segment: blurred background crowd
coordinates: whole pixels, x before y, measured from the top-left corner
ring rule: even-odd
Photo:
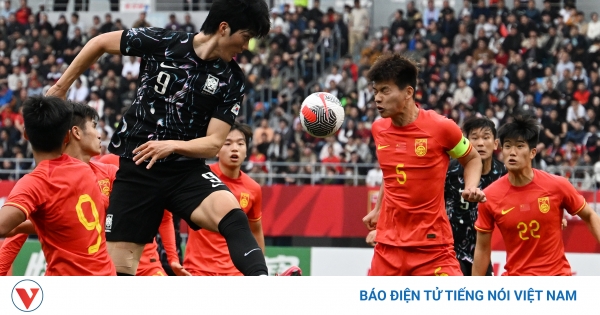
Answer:
[[[381,171],[376,165],[375,145],[370,132],[371,125],[378,117],[373,100],[373,91],[365,76],[369,68],[379,55],[394,52],[410,55],[419,65],[420,71],[416,95],[417,101],[423,108],[434,110],[461,125],[470,116],[488,116],[499,128],[517,110],[528,111],[537,117],[542,128],[536,166],[569,177],[581,189],[590,189],[596,186],[596,173],[600,173],[600,72],[600,23],[597,12],[581,12],[574,1],[515,0],[508,4],[501,0],[465,0],[460,9],[445,0],[436,6],[432,0],[421,7],[410,1],[389,16],[377,17],[358,0],[340,10],[321,7],[319,1],[314,0],[310,7],[279,5],[271,9],[272,30],[267,39],[251,41],[249,49],[236,59],[247,76],[248,92],[238,119],[253,126],[254,134],[245,170],[261,183],[377,185],[381,182]],[[202,21],[193,21],[188,13],[171,14],[168,25],[150,25],[144,12],[132,24],[112,18],[110,12],[82,22],[77,13],[67,13],[55,23],[50,23],[44,11],[35,12],[22,0],[19,7],[13,8],[8,0],[0,11],[0,155],[4,158],[0,166],[0,179],[16,179],[32,167],[31,150],[23,137],[22,102],[28,96],[43,93],[53,84],[89,39],[102,33],[134,27],[154,26],[196,33]],[[98,130],[102,134],[103,152],[122,115],[136,95],[140,61],[135,57],[107,56],[103,57],[74,84],[68,94],[70,100],[87,103],[101,113]],[[298,115],[301,102],[308,94],[321,91],[336,95],[345,107],[346,117],[341,129],[335,136],[325,139],[315,139],[302,130]],[[373,29],[372,18],[389,20],[389,26]]]

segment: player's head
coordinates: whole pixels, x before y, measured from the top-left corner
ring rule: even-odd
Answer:
[[[245,124],[234,122],[229,133],[226,138],[224,145],[221,148],[217,156],[218,156],[220,165],[229,168],[239,168],[247,157],[247,150],[250,139],[253,133],[251,127]]]
[[[415,91],[417,84],[417,80],[418,70],[416,64],[411,60],[398,54],[388,54],[380,56],[367,74],[368,80],[372,82],[375,94],[375,101],[381,116],[385,118],[395,116],[403,112],[406,107],[410,105],[414,106],[413,102],[415,95]]]
[[[463,130],[466,136],[471,143],[473,147],[480,155],[483,160],[491,159],[495,150],[497,149],[499,141],[496,137],[497,133],[494,122],[487,118],[483,117],[482,118],[474,117],[465,121],[463,125]]]
[[[92,156],[98,156],[101,152],[100,136],[96,128],[97,123],[99,116],[95,109],[88,105],[80,103],[73,103],[73,115],[71,121],[71,137],[68,145],[75,145],[79,147],[81,151]]]
[[[269,10],[267,5],[264,0],[215,0],[212,5],[208,15],[200,30],[206,35],[215,35],[219,36],[219,49],[221,52],[221,60],[229,61],[239,53],[247,49],[249,40],[254,37],[261,38],[267,36],[270,30]]]
[[[23,105],[23,115],[25,130],[25,137],[31,144],[34,151],[42,153],[57,153],[62,152],[64,146],[69,140],[68,131],[70,126],[73,111],[71,104],[59,98],[51,96],[48,97],[38,96],[27,98]]]
[[[500,140],[504,162],[508,171],[515,171],[531,167],[532,161],[536,155],[539,136],[539,129],[537,121],[532,117],[528,115],[519,114],[515,116],[513,121],[502,126],[498,132],[498,136]]]

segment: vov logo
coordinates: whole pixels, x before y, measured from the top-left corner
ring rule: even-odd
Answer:
[[[18,282],[13,289],[11,297],[12,301],[16,308],[24,312],[31,312],[36,310],[42,304],[43,300],[43,291],[40,285],[36,282],[32,280],[26,279]]]

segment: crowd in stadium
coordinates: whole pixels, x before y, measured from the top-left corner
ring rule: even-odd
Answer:
[[[509,5],[500,0],[465,1],[457,12],[445,0],[441,8],[436,8],[431,0],[419,11],[413,1],[395,11],[388,27],[373,30],[370,12],[357,1],[354,6],[345,6],[342,12],[321,8],[316,0],[310,8],[283,6],[272,9],[272,31],[268,39],[251,43],[250,50],[236,58],[246,74],[249,100],[241,120],[254,126],[254,136],[247,171],[251,173],[275,172],[281,175],[278,183],[295,184],[311,181],[285,175],[319,173],[318,183],[344,183],[325,175],[358,173],[367,176],[367,184],[379,185],[378,169],[342,167],[338,163],[375,163],[377,158],[369,127],[379,117],[374,105],[372,86],[366,81],[366,73],[378,55],[394,52],[410,55],[421,66],[416,98],[423,108],[435,110],[460,124],[473,115],[487,116],[499,127],[517,110],[529,111],[538,118],[542,128],[537,163],[539,167],[562,166],[592,166],[600,160],[600,23],[597,13],[580,12],[572,1],[557,5],[555,1],[544,1],[541,11],[535,1],[516,0]],[[150,25],[142,12],[139,19],[128,26],[108,13],[102,18],[97,16],[91,21],[82,21],[76,13],[65,15],[53,26],[43,11],[36,13],[21,0],[21,7],[12,8],[7,0],[0,13],[0,105],[2,128],[0,132],[1,157],[31,157],[31,151],[23,135],[23,121],[19,111],[26,96],[43,93],[53,84],[89,39],[101,33],[133,27],[154,26],[193,32],[199,31],[189,15],[171,15],[168,25]],[[98,127],[105,148],[123,113],[136,95],[139,60],[132,57],[108,56],[100,59],[69,91],[68,100],[87,103],[101,113]],[[313,138],[303,131],[297,115],[302,101],[308,93],[323,91],[335,94],[346,108],[346,119],[338,135],[324,140]],[[285,166],[264,166],[266,161],[283,162],[332,163],[322,170],[311,167]],[[0,166],[4,170],[32,168],[30,164],[5,161]],[[2,173],[0,179],[15,179],[15,174]],[[592,179],[594,173],[583,173],[575,176]],[[258,101],[260,93],[267,94],[268,102]]]

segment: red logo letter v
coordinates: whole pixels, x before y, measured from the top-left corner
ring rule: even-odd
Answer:
[[[24,288],[17,288],[16,290],[19,296],[24,304],[24,305],[28,310],[36,295],[39,290],[39,288],[33,288],[29,289],[32,291],[32,296],[30,297]]]

